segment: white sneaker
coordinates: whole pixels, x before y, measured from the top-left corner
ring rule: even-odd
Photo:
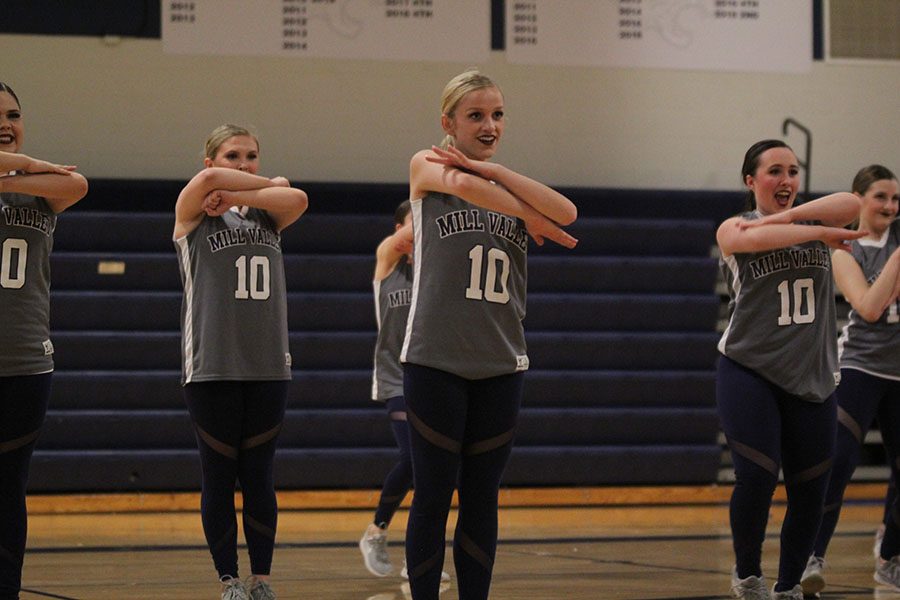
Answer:
[[[252,576],[247,579],[245,584],[250,600],[276,600],[276,595],[266,580]]]
[[[372,523],[368,528],[360,540],[359,547],[364,559],[364,563],[367,570],[374,575],[378,577],[384,577],[390,575],[394,570],[387,552],[387,535],[386,530],[382,530]]]
[[[400,574],[403,579],[409,579],[406,562],[404,559],[404,564]],[[450,575],[445,571],[441,571],[441,582],[449,582],[451,579]]]
[[[220,579],[222,586],[222,591],[221,600],[249,600],[248,593],[243,582],[239,579],[226,575]]]
[[[758,577],[752,576],[742,579],[738,578],[735,566],[732,572],[731,585],[731,591],[735,598],[740,598],[748,600],[771,600],[771,598],[763,576]]]
[[[800,584],[796,585],[790,590],[779,592],[775,592],[774,587],[773,588],[771,598],[773,600],[804,600],[804,593]]]
[[[815,596],[825,588],[825,579],[823,573],[826,563],[823,557],[810,556],[806,567],[802,575],[800,583],[804,595],[809,596]]]
[[[900,592],[900,555],[892,557],[888,562],[879,558],[877,562],[876,569],[874,575],[874,580],[883,585],[888,586]]]

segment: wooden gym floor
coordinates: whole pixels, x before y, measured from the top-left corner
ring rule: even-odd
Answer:
[[[733,562],[728,525],[728,486],[690,487],[504,490],[501,502],[500,535],[491,598],[495,600],[709,600],[729,598],[729,573]],[[89,600],[219,599],[215,575],[202,534],[196,494],[146,494],[140,495],[30,496],[29,546],[25,562],[22,600],[47,598]],[[373,491],[289,492],[278,495],[281,508],[272,582],[280,600],[407,600],[400,577],[374,578],[363,567],[357,543],[370,518],[378,495]],[[882,484],[857,484],[848,489],[848,499],[828,557],[826,599],[900,598],[900,594],[874,587],[872,541],[882,510],[878,500],[885,490]],[[784,513],[783,490],[778,490],[764,550],[764,570],[770,585],[777,572],[778,530]],[[407,513],[401,509],[392,526],[390,553],[397,567],[402,564],[402,542]],[[441,600],[458,600],[455,577]],[[453,575],[452,554],[448,547],[445,569]],[[242,568],[247,569],[246,550],[239,551]]]

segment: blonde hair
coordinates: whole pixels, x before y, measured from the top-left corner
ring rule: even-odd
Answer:
[[[259,150],[259,143],[257,137],[246,128],[231,124],[223,124],[212,131],[205,144],[204,156],[212,160],[215,158],[221,145],[227,140],[236,136],[247,136],[252,138],[256,143]]]
[[[446,85],[441,96],[441,110],[442,114],[452,119],[459,102],[469,93],[480,89],[495,88],[503,94],[499,87],[491,78],[483,74],[476,68],[470,68],[451,79]],[[444,149],[451,145],[455,145],[455,139],[450,135],[446,135],[440,145]]]

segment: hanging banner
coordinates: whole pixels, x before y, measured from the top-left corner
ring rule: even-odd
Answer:
[[[616,67],[634,67],[736,71],[804,72],[810,70],[812,61],[812,0],[506,0],[506,53],[510,63]]]
[[[490,53],[490,0],[161,0],[163,51],[170,53],[232,55],[269,55],[303,57],[391,60],[446,61],[472,63],[486,62]]]

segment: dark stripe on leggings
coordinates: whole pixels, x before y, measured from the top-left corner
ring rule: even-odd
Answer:
[[[408,574],[411,580],[412,579],[418,578],[439,564],[439,562],[443,560],[443,547],[441,550],[433,555],[433,556],[419,565],[412,569],[408,569]]]
[[[459,454],[461,449],[461,443],[430,428],[411,411],[407,409],[408,420],[424,439],[433,445],[455,454]]]
[[[777,477],[778,475],[778,467],[774,460],[757,450],[734,440],[729,440],[729,444],[733,451],[754,463]]]
[[[200,427],[198,425],[196,428],[200,437],[211,449],[228,458],[236,460],[238,455],[237,449],[218,440]]]
[[[271,440],[277,436],[281,428],[283,423],[280,423],[271,429],[265,432],[243,440],[241,447],[243,449],[249,449],[263,444]]]
[[[493,560],[468,536],[461,530],[457,530],[455,536],[455,540],[463,550],[484,567],[488,571],[492,571]]]
[[[253,529],[264,536],[274,540],[276,533],[274,529],[254,519],[245,513],[243,516],[247,524]]]
[[[842,407],[838,405],[837,412],[837,421],[841,424],[853,435],[858,443],[862,443],[862,433],[861,428],[854,418]]]
[[[232,523],[226,532],[218,542],[211,547],[212,554],[215,555],[219,553],[236,535],[236,525]]]
[[[467,445],[463,448],[463,454],[470,456],[487,452],[503,446],[510,442],[513,438],[515,429],[510,430],[492,438]]]
[[[794,485],[813,480],[824,474],[831,469],[834,459],[832,457],[810,468],[800,472],[785,480],[786,485]]]
[[[0,454],[14,450],[27,445],[37,439],[40,434],[40,428],[19,438],[5,442],[0,443]]]

